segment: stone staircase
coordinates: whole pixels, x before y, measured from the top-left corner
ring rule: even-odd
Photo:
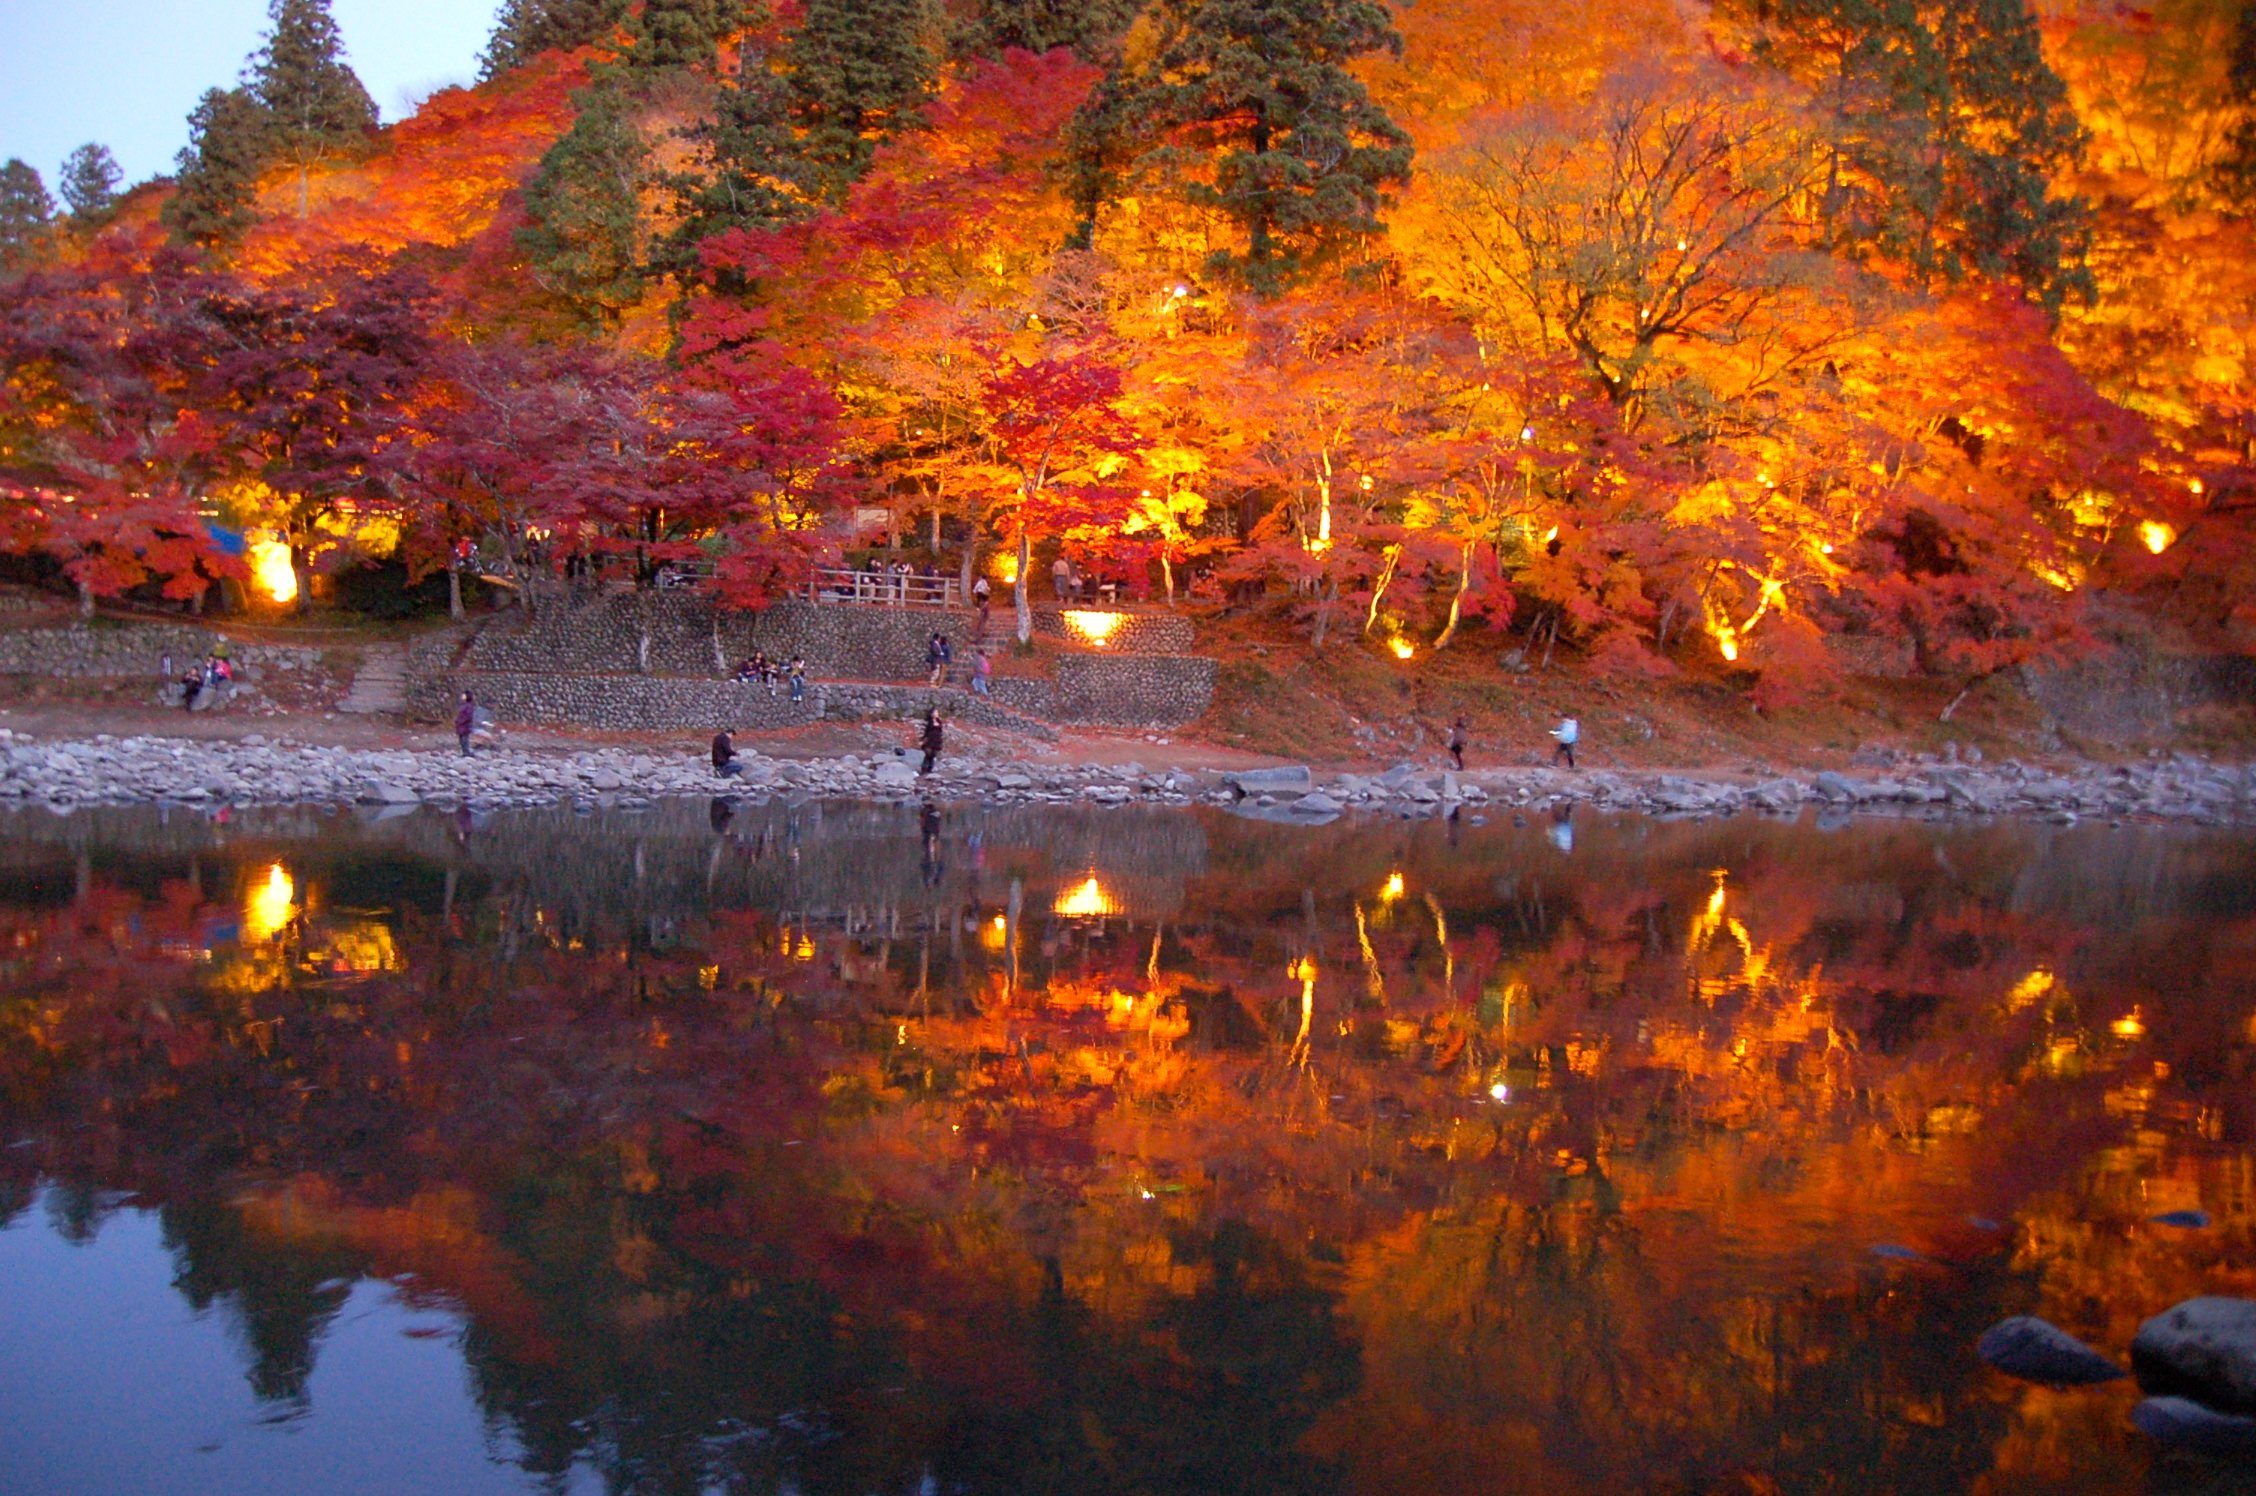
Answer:
[[[337,711],[354,714],[400,714],[408,709],[408,651],[403,645],[373,645],[366,647],[348,693],[338,704]]]

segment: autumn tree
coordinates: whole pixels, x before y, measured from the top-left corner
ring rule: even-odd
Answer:
[[[106,145],[91,142],[76,148],[64,162],[58,182],[58,191],[76,223],[90,228],[106,218],[116,201],[116,189],[124,174]]]
[[[18,158],[10,158],[0,169],[0,275],[10,274],[28,266],[41,251],[55,209],[38,171]]]
[[[1196,206],[1216,212],[1236,228],[1239,244],[1215,253],[1211,268],[1236,276],[1262,294],[1273,294],[1378,231],[1385,193],[1408,178],[1409,138],[1377,107],[1349,68],[1361,56],[1400,49],[1386,8],[1372,0],[1158,0],[1144,20],[1154,36],[1093,101],[1083,125],[1087,154],[1118,153],[1117,136],[1128,136],[1129,174],[1162,183]]]
[[[162,216],[176,242],[212,245],[233,243],[255,221],[254,204],[258,179],[268,159],[267,115],[247,89],[207,90],[189,118],[189,143],[177,157],[175,189],[162,208]]]
[[[271,0],[269,32],[246,68],[246,90],[266,116],[264,143],[269,159],[295,167],[298,177],[298,215],[303,218],[309,209],[310,171],[315,164],[359,148],[377,124],[377,108],[343,57],[342,41],[327,0]]]
[[[349,539],[338,531],[356,503],[372,503],[382,495],[376,471],[379,450],[393,437],[429,351],[430,291],[404,272],[374,274],[353,266],[325,285],[259,291],[218,305],[214,379],[226,395],[211,404],[243,476],[262,485],[268,497],[261,516],[288,544],[300,609],[308,605],[315,561]]]
[[[1125,458],[1137,448],[1137,434],[1118,406],[1123,384],[1119,367],[1090,351],[1043,353],[1026,362],[1006,358],[981,389],[981,413],[992,438],[998,473],[1009,485],[998,505],[1000,522],[1015,551],[1014,603],[1018,641],[1025,646],[1032,638],[1030,583],[1033,536],[1085,525],[1120,521],[1129,492],[1114,479]]]
[[[2231,122],[2213,171],[2219,192],[2245,215],[2256,211],[2256,7],[2243,2],[2237,6],[2231,35],[2225,95],[2237,117]]]
[[[1915,0],[1735,0],[1722,9],[1750,24],[1755,53],[1806,81],[1834,119],[1839,145],[1829,164],[1822,205],[1829,240],[1852,253],[1876,256],[1944,282],[1977,275],[2015,280],[2050,307],[2092,290],[2083,261],[2087,207],[2066,191],[2084,139],[2061,80],[2046,61],[2037,24],[2025,0],[1975,0],[1957,5]]]
[[[491,80],[519,67],[548,50],[567,51],[600,42],[612,35],[628,12],[628,0],[505,0],[481,61],[480,79]]]
[[[198,509],[228,468],[230,459],[205,413],[220,397],[212,356],[220,340],[212,282],[169,253],[144,267],[103,262],[27,275],[0,288],[0,494],[0,550],[52,557],[78,590],[83,611],[91,612],[95,600],[155,581],[172,598],[197,599],[217,578],[240,574],[240,563],[220,554]]]

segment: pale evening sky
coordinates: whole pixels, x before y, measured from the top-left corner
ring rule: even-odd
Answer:
[[[107,144],[125,172],[125,186],[172,170],[175,155],[186,143],[186,117],[206,88],[232,86],[267,26],[267,0],[0,0],[0,161],[18,156],[36,168],[53,192],[62,158],[85,141]],[[390,124],[439,86],[472,82],[499,0],[332,0],[348,60]]]

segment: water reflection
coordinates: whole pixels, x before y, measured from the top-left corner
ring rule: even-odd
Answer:
[[[2155,1460],[2123,1425],[2127,1388],[2062,1395],[1996,1380],[1967,1351],[1992,1319],[2037,1311],[2118,1354],[2141,1317],[2190,1292],[2256,1292],[2255,886],[2247,843],[2186,832],[1640,822],[1295,829],[1214,816],[715,803],[626,818],[243,816],[230,825],[122,814],[10,820],[0,857],[0,1216],[89,1243],[120,1210],[154,1218],[182,1300],[227,1316],[258,1399],[318,1420],[313,1376],[359,1281],[383,1280],[415,1307],[452,1316],[477,1409],[529,1481],[594,1480],[611,1491],[2204,1490],[2217,1472]],[[2207,1228],[2158,1228],[2155,1215],[2198,1209]]]

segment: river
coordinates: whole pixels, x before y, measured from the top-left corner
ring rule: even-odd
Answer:
[[[2247,1477],[2145,1443],[2129,1382],[2070,1392],[2011,1382],[1973,1355],[1979,1332],[2007,1314],[2040,1313],[2120,1360],[2140,1320],[2195,1292],[2256,1294],[2256,839],[2189,828],[1512,816],[1289,827],[1196,811],[672,803],[645,814],[118,810],[0,815],[0,1490],[31,1493],[1332,1493],[2213,1492]]]

